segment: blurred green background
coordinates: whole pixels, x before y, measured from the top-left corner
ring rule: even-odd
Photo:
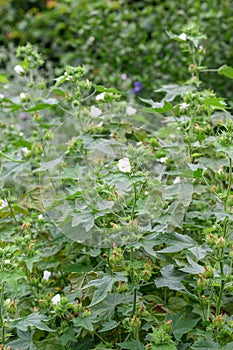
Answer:
[[[88,78],[98,84],[115,87],[130,92],[135,81],[140,81],[143,86],[141,96],[153,97],[155,88],[159,88],[162,84],[184,82],[189,78],[188,67],[190,63],[187,55],[181,52],[178,43],[170,39],[166,34],[167,30],[180,34],[184,25],[194,21],[198,24],[200,29],[208,38],[202,43],[207,52],[204,65],[210,68],[217,68],[224,64],[233,65],[233,2],[228,0],[210,0],[198,1],[192,0],[166,1],[147,0],[141,1],[119,0],[112,1],[106,0],[0,0],[1,31],[0,36],[0,59],[1,68],[5,68],[10,59],[9,56],[16,45],[23,45],[28,42],[35,43],[46,59],[45,70],[58,74],[64,65],[74,65],[85,64],[88,68]],[[214,89],[220,96],[231,98],[232,90],[232,83],[225,78],[212,73],[203,73],[201,78],[207,86]]]

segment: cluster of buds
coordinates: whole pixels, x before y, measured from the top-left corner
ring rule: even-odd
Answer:
[[[224,237],[223,236],[219,236],[216,234],[211,233],[207,236],[206,237],[206,242],[210,247],[223,248],[227,246],[228,244],[228,243]]]
[[[151,278],[153,271],[153,266],[151,260],[149,260],[144,264],[144,268],[141,272],[140,275],[141,279],[145,280],[149,280]]]
[[[23,66],[30,69],[34,69],[40,67],[44,62],[40,55],[35,47],[33,47],[29,42],[26,46],[22,46],[17,49],[17,57],[23,59]]]
[[[222,314],[215,316],[212,317],[212,323],[215,329],[216,328],[221,328],[225,325],[226,321],[226,317],[221,315]]]
[[[117,265],[121,263],[124,259],[123,253],[121,248],[119,246],[118,248],[116,244],[113,245],[113,250],[109,258],[110,263],[113,265]]]

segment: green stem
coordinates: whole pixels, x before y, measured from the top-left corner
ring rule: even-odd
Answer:
[[[5,341],[5,327],[4,323],[3,314],[2,315],[3,310],[4,294],[4,283],[2,286],[0,298],[0,329],[2,329],[1,342],[3,345]]]
[[[134,295],[133,303],[132,318],[134,315],[136,310],[137,296],[137,290],[135,286],[134,290],[133,295],[134,293],[133,297]]]
[[[224,290],[225,285],[224,272],[224,266],[223,261],[220,261],[220,266],[221,282],[220,289],[217,303],[216,308],[216,314],[217,316],[220,315],[221,308],[221,304]]]
[[[232,160],[233,159],[229,158],[229,171],[228,186],[225,200],[224,201],[224,210],[226,213],[227,209],[227,203],[229,195],[230,195],[232,182]]]
[[[134,218],[135,211],[137,199],[137,189],[135,183],[133,186],[134,193],[133,204],[131,214],[131,220],[135,219]]]

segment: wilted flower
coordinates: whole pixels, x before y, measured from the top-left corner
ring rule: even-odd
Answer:
[[[178,36],[180,40],[185,41],[187,40],[187,35],[184,33],[182,33]]]
[[[96,96],[96,100],[99,101],[100,100],[104,100],[105,96],[105,92],[103,92],[101,93]]]
[[[126,109],[126,113],[129,117],[130,116],[134,115],[137,111],[136,109],[130,106],[129,105]]]
[[[51,272],[47,270],[45,270],[43,274],[43,279],[47,281],[48,281],[51,275]]]
[[[102,111],[98,108],[94,106],[92,106],[90,112],[91,116],[95,118],[96,117],[100,116],[102,113]]]
[[[56,305],[60,303],[60,300],[61,298],[59,294],[57,294],[51,299],[52,303],[52,304]]]
[[[122,172],[126,173],[131,172],[131,168],[130,163],[128,158],[123,158],[119,160],[117,165],[118,165],[119,170]]]
[[[20,65],[16,65],[14,68],[15,72],[18,74],[24,73],[24,70],[22,66]]]
[[[142,89],[142,83],[137,81],[137,82],[134,83],[134,89],[132,91],[133,94],[135,94],[141,91]]]

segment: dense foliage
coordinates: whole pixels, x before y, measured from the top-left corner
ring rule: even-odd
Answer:
[[[120,88],[126,91],[132,88],[135,81],[141,81],[143,86],[142,94],[153,97],[153,90],[166,83],[174,83],[186,80],[186,72],[190,62],[187,54],[182,55],[176,42],[171,42],[166,32],[171,30],[176,33],[183,32],[182,27],[186,26],[191,22],[195,21],[208,39],[203,43],[208,54],[203,64],[211,68],[215,68],[225,64],[230,65],[232,60],[232,52],[233,5],[231,1],[214,0],[196,1],[191,0],[171,1],[164,1],[150,0],[145,1],[75,0],[49,0],[45,1],[27,0],[1,0],[2,6],[0,10],[2,21],[0,37],[0,42],[6,47],[13,45],[24,45],[28,42],[37,45],[46,58],[46,62],[48,66],[50,61],[56,62],[56,74],[60,74],[58,67],[63,67],[68,64],[73,65],[85,64],[88,69],[89,78],[104,86]],[[208,74],[202,78],[206,83],[206,87],[214,88],[221,96],[230,97],[229,89],[231,85],[220,77]],[[122,74],[127,74],[127,79],[122,83]]]
[[[102,350],[186,350],[233,349],[233,276],[232,272],[233,254],[232,216],[233,194],[232,160],[233,156],[233,117],[230,112],[231,101],[221,97],[210,87],[220,81],[218,89],[227,95],[225,87],[233,81],[233,68],[226,64],[228,57],[210,54],[213,41],[230,51],[227,40],[218,41],[217,28],[212,28],[212,36],[206,37],[197,25],[197,19],[205,29],[217,16],[226,15],[230,24],[230,2],[217,2],[208,10],[208,2],[178,2],[170,2],[72,1],[3,1],[5,27],[1,39],[8,49],[2,49],[2,71],[0,78],[0,348],[7,350],[95,349]],[[21,44],[16,51],[6,41],[6,32],[9,39]],[[196,20],[185,25],[184,10],[187,16]],[[41,47],[45,56],[33,45],[26,41],[31,41]],[[76,53],[73,48],[79,49],[79,60]],[[208,61],[211,69],[205,68]]]

